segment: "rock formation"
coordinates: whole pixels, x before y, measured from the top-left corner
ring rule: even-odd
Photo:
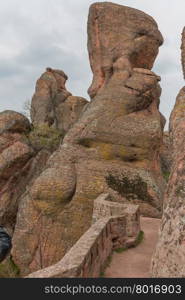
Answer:
[[[34,95],[32,103],[32,118],[33,124],[31,125],[28,119],[21,114],[13,111],[5,111],[0,113],[0,225],[5,227],[11,236],[13,235],[19,204],[27,189],[31,187],[33,182],[40,174],[45,167],[46,162],[51,154],[59,145],[63,137],[68,130],[78,119],[84,107],[88,102],[82,98],[73,96],[68,92],[65,93],[69,96],[64,102],[61,96],[56,92],[58,115],[60,112],[60,122],[61,126],[50,127],[51,124],[44,122],[43,120],[49,120],[50,116],[49,110],[45,110],[49,106],[43,101],[49,100],[43,97],[39,98],[38,94],[42,95],[46,95],[49,90],[54,91],[54,86],[46,87],[49,81],[45,73],[59,74],[64,74],[62,71],[50,69],[44,73],[47,79],[42,75],[42,80],[37,85],[38,92]],[[61,90],[66,91],[63,83],[55,75],[58,87],[61,86]],[[45,112],[45,119],[43,118]]]
[[[182,33],[182,37],[181,52],[181,58],[182,68],[184,79],[185,77],[185,28],[184,26]]]
[[[158,52],[158,48],[163,42],[163,38],[154,20],[143,12],[132,8],[111,3],[96,3],[91,6],[88,23],[88,46],[90,61],[93,73],[93,81],[91,86],[89,89],[89,93],[92,98],[96,95],[98,90],[107,84],[109,80],[112,76],[115,70],[122,73],[122,78],[128,79],[133,72],[133,68],[142,68],[150,70],[152,67]]]
[[[18,113],[11,111],[5,111],[0,114],[0,224],[12,231],[15,224],[18,203],[20,195],[23,191],[23,187],[25,182],[25,174],[28,170],[29,166],[29,161],[33,155],[33,149],[28,145],[26,137],[30,130],[30,125],[28,120],[22,115]]]
[[[173,161],[170,178],[164,199],[164,211],[162,219],[162,224],[160,230],[159,239],[152,263],[152,277],[185,277],[185,204],[184,200],[185,188],[184,184],[185,176],[185,138],[184,134],[185,130],[185,87],[183,87],[177,96],[176,103],[170,118],[170,134],[172,142],[173,156]],[[184,70],[185,37],[183,29],[182,42],[182,64]]]
[[[64,134],[68,131],[71,126],[76,122],[80,115],[84,107],[88,102],[86,99],[79,97],[72,96],[72,94],[66,90],[65,83],[68,78],[66,74],[62,70],[58,70],[47,68],[45,73],[43,73],[37,82],[36,87],[35,93],[32,99],[31,110],[31,117],[34,127],[45,125],[51,126],[60,130]]]
[[[45,164],[52,151],[56,149],[65,134],[69,129],[77,120],[88,101],[83,98],[72,96],[65,88],[65,82],[67,78],[63,71],[48,69],[37,82],[36,89],[32,102],[31,117],[33,125],[32,126],[27,118],[21,114],[13,111],[5,111],[0,113],[0,224],[12,231],[14,227],[19,199],[24,192],[28,183],[31,185],[31,178],[38,176]],[[52,112],[57,109],[54,121],[57,126],[49,128],[53,124],[50,121]],[[59,117],[60,122],[57,121]]]
[[[39,151],[35,150],[35,140],[31,136],[33,129],[31,131],[31,125],[28,119],[21,114],[13,111],[5,111],[0,113],[0,225],[5,227],[12,236],[14,230],[19,203],[22,196],[28,187],[32,185],[33,179],[39,175],[46,163],[52,151],[46,149],[45,144]],[[53,142],[52,136],[51,138],[51,142]]]
[[[165,131],[163,135],[163,142],[161,146],[160,155],[161,166],[163,175],[166,180],[167,181],[168,181],[171,170],[172,163],[173,159],[172,148],[172,143],[171,138],[169,132]]]
[[[12,257],[23,275],[48,266],[60,260],[71,247],[90,226],[94,199],[102,193],[109,193],[112,200],[118,202],[139,204],[143,215],[157,217],[161,215],[163,191],[165,184],[161,172],[159,154],[162,141],[164,119],[158,109],[161,90],[159,85],[160,77],[150,71],[163,40],[156,23],[151,17],[138,10],[106,2],[93,4],[90,9],[88,25],[88,44],[90,59],[94,77],[89,93],[93,99],[87,106],[86,101],[72,98],[65,88],[66,75],[62,72],[49,69],[41,77],[37,83],[36,92],[32,101],[32,116],[34,127],[44,125],[65,131],[70,128],[66,134],[61,145],[50,157],[41,173],[26,190],[20,201],[16,224],[13,239]],[[72,117],[70,107],[74,107],[78,117]],[[69,112],[69,117],[63,118],[65,109]],[[70,119],[76,121],[73,126],[68,124]],[[76,108],[76,102],[80,103],[80,108]],[[64,109],[63,103],[68,103]]]

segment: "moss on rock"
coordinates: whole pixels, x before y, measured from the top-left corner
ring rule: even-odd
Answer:
[[[9,257],[5,260],[5,261],[0,264],[0,278],[15,278],[19,277],[20,271],[18,267],[14,262],[11,256]]]
[[[56,150],[60,143],[63,137],[63,135],[61,131],[55,128],[50,127],[46,124],[43,124],[33,128],[29,135],[29,140],[32,146],[35,150],[39,151],[42,149],[46,149],[50,151],[52,151]]]
[[[148,203],[152,203],[153,199],[150,194],[149,196],[147,183],[142,180],[142,178],[137,175],[135,178],[129,178],[124,175],[120,177],[116,177],[110,174],[105,178],[109,187],[118,192],[121,196],[125,197],[129,200],[135,199],[137,197],[138,200],[141,200]]]
[[[165,171],[163,172],[163,176],[166,182],[168,182],[169,181],[170,173],[171,172]]]

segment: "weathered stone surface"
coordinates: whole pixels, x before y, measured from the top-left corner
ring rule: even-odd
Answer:
[[[181,58],[182,68],[184,77],[185,79],[185,28],[184,26],[182,33],[182,37],[181,52]]]
[[[134,246],[141,228],[140,227],[140,212],[139,205],[118,203],[113,201],[112,200],[109,194],[101,194],[98,198],[94,200],[92,223],[93,224],[96,222],[100,219],[105,217],[118,216],[125,216],[125,220],[123,228],[121,234],[121,230],[119,233],[115,230],[114,237],[114,242],[113,249],[116,249],[124,247],[129,247]],[[118,236],[116,239],[116,231]]]
[[[34,125],[36,127],[40,125],[47,124],[48,126],[52,126],[60,130],[64,133],[66,133],[73,123],[77,121],[83,108],[88,101],[83,98],[79,97],[75,97],[71,95],[71,93],[66,90],[65,83],[68,78],[64,71],[47,68],[45,73],[43,73],[37,82],[36,87],[35,93],[32,99],[31,110],[31,118]]]
[[[111,251],[122,247],[126,248],[127,247],[134,246],[140,232],[140,223],[139,206],[135,205],[130,205],[129,207],[125,205],[111,201],[109,194],[102,194],[94,201],[93,223],[88,230],[66,254],[58,263],[47,268],[42,269],[34,273],[28,275],[29,278],[38,278],[75,277],[99,277],[101,271],[103,271],[108,258],[113,253]]]
[[[30,129],[30,125],[28,120],[22,115],[13,111],[5,111],[0,113],[0,224],[6,226],[10,229],[15,225],[15,221],[17,209],[17,199],[20,194],[18,183],[18,177],[20,181],[21,179],[22,170],[33,155],[33,151],[31,147],[26,143],[26,135]]]
[[[107,258],[111,255],[113,245],[112,241],[111,228],[111,222],[114,218],[107,217],[101,219],[91,226],[90,228],[65,255],[62,260],[51,266],[47,268],[42,269],[34,273],[29,274],[28,278],[65,278],[84,277],[82,278],[91,277],[99,277],[101,269],[106,262]],[[124,217],[116,218],[117,223],[121,226],[125,219]]]
[[[162,224],[160,230],[159,239],[152,263],[152,273],[153,277],[185,277],[185,271],[184,267],[185,261],[185,246],[184,248],[185,238],[184,232],[185,224],[185,216],[184,193],[184,187],[185,153],[184,149],[185,143],[184,135],[185,125],[185,88],[183,88],[177,97],[177,100],[171,116],[170,126],[172,131],[171,133],[173,137],[173,163],[170,178],[164,200],[164,211],[162,219]]]
[[[64,101],[70,94],[65,87],[65,83],[68,78],[66,74],[63,71],[53,70],[51,68],[47,68],[45,73],[43,73],[37,82],[36,87],[35,93],[32,99],[31,108],[31,118],[34,125],[35,126],[41,123],[46,123],[50,126],[56,122],[55,115],[55,103],[54,103],[56,96],[60,97],[60,101]]]
[[[5,110],[7,111],[0,112],[0,134],[7,132],[14,134],[12,133],[25,133],[29,132],[30,128],[30,124],[28,119],[24,116],[21,114],[14,111],[9,110]]]
[[[67,133],[68,131],[72,126],[80,117],[85,107],[88,103],[89,102],[85,99],[81,97],[73,96],[69,96],[66,100],[66,101],[60,103],[57,108],[56,111],[56,116],[57,120],[61,120],[58,123],[58,125],[59,129],[63,130],[64,133]]]
[[[0,223],[7,228],[12,233],[14,229],[18,205],[21,198],[25,191],[32,183],[32,179],[37,177],[44,167],[46,162],[50,155],[60,144],[64,135],[80,116],[82,110],[88,102],[83,98],[73,96],[66,90],[65,85],[67,78],[63,71],[48,69],[37,82],[36,88],[36,92],[32,100],[32,104],[31,115],[34,127],[30,125],[29,120],[21,114],[13,111],[8,110],[0,113]]]
[[[172,141],[172,148],[173,162],[167,190],[164,199],[164,209],[161,228],[160,227],[159,239],[152,263],[152,277],[185,277],[185,204],[184,200],[185,190],[185,121],[185,86],[180,91],[177,97],[175,106],[170,117],[170,134]],[[185,49],[184,40],[184,32],[183,30],[182,50],[183,48],[182,55],[183,57]]]
[[[94,77],[93,82],[89,90],[89,93],[91,97],[95,96],[100,88],[107,84],[115,69],[124,71],[124,76],[128,78],[132,72],[133,67],[140,68],[151,69],[158,52],[158,47],[162,44],[163,39],[155,21],[148,15],[141,11],[128,7],[106,2],[94,3],[90,8],[88,26],[88,48],[91,65]]]
[[[171,170],[173,158],[172,149],[172,143],[169,132],[164,132],[163,137],[163,141],[160,152],[160,158],[162,171],[164,178],[165,178],[167,182],[171,171]]]
[[[44,150],[37,154],[31,146],[28,138],[31,127],[28,119],[22,115],[13,111],[5,111],[0,113],[0,224],[3,225],[12,235],[15,224],[17,211],[19,202],[22,195],[25,191],[27,185],[31,184],[33,176],[38,176],[39,172],[43,168],[50,153]]]
[[[157,217],[161,216],[163,191],[165,184],[161,172],[159,154],[162,140],[164,121],[158,109],[161,89],[158,83],[159,77],[149,70],[152,66],[159,46],[162,42],[162,38],[153,19],[137,10],[112,4],[98,3],[95,7],[103,7],[107,12],[109,17],[116,12],[119,20],[124,20],[126,11],[127,19],[134,19],[131,32],[140,32],[142,28],[145,28],[144,38],[141,38],[139,49],[134,59],[131,55],[114,57],[115,62],[108,80],[106,79],[100,89],[96,90],[96,95],[90,103],[84,108],[83,113],[78,120],[67,133],[61,145],[48,161],[44,171],[34,182],[32,186],[21,200],[17,217],[17,222],[13,239],[12,255],[15,262],[20,268],[23,275],[51,265],[60,260],[86,230],[90,227],[94,200],[102,193],[109,193],[113,200],[122,203],[132,203],[140,205],[141,213],[146,216]],[[128,26],[121,30],[120,38],[118,35],[120,22],[116,23],[111,25],[112,44],[105,44],[102,51],[105,55],[112,50],[112,45],[116,47],[122,44],[122,37],[128,33],[130,39],[129,44],[134,43],[135,35],[130,33]],[[103,57],[98,52],[98,44],[90,50],[90,58],[93,52],[92,64]],[[89,28],[93,27],[94,18],[92,17],[94,6],[91,6],[89,18]],[[102,18],[102,26],[106,24],[109,28],[109,19]],[[95,34],[89,29],[89,43]],[[100,40],[106,38],[100,30]],[[92,73],[97,76],[95,68]],[[98,68],[102,68],[99,63]],[[129,64],[129,74],[127,64]],[[99,17],[100,27],[101,21]]]

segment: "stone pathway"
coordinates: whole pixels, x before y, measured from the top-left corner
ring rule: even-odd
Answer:
[[[144,238],[142,242],[137,247],[129,249],[121,253],[113,252],[112,260],[109,267],[106,269],[104,277],[113,278],[150,278],[150,273],[149,273],[152,254],[155,248],[157,242],[159,226],[160,226],[160,219],[156,219],[143,217],[141,219],[141,230],[144,231]]]

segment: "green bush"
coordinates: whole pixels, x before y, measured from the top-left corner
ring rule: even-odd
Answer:
[[[133,248],[136,247],[143,241],[144,237],[144,232],[142,231],[141,230],[138,234],[138,235],[135,242],[133,246],[129,247],[124,247],[115,249],[114,251],[118,253],[121,253],[129,249],[129,248]]]
[[[166,181],[167,183],[168,181],[170,176],[170,172],[166,172],[168,171],[164,172],[163,171],[163,176]]]
[[[105,273],[106,267],[107,269],[110,265],[112,261],[112,254],[109,256],[108,257],[106,261],[102,267],[100,273],[99,277],[105,277]]]
[[[63,137],[63,134],[58,129],[50,127],[46,124],[42,124],[33,128],[29,135],[29,140],[32,146],[35,150],[39,151],[42,149],[46,149],[50,151],[52,151],[56,150],[60,143]]]
[[[144,237],[144,232],[142,231],[140,231],[138,235],[134,246],[136,247],[137,246],[143,241]]]
[[[5,261],[0,264],[0,278],[15,278],[19,277],[20,272],[19,269],[14,262],[11,256],[9,257],[5,260]]]
[[[129,249],[126,247],[121,247],[123,248],[118,248],[114,250],[115,252],[120,253],[124,252],[125,251]]]

